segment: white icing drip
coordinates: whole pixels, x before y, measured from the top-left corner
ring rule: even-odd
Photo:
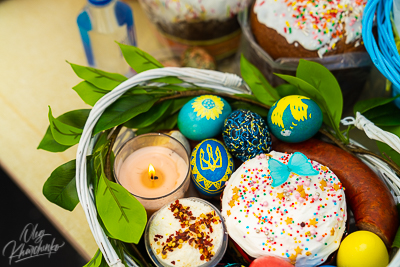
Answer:
[[[142,6],[151,17],[153,20],[160,21],[167,23],[174,23],[184,21],[213,20],[211,19],[222,20],[232,17],[247,7],[251,0],[139,0]]]
[[[361,21],[364,8],[367,0],[346,0],[320,1],[296,1],[290,0],[286,1],[282,0],[256,0],[254,11],[257,15],[258,21],[270,28],[274,29],[287,40],[288,43],[299,42],[306,50],[318,50],[318,54],[321,56],[331,49],[335,49],[336,42],[344,37],[343,29],[346,34],[345,44],[351,43],[361,38]]]
[[[347,215],[344,191],[338,188],[339,180],[329,169],[316,162],[312,162],[313,167],[319,169],[323,168],[319,175],[309,176],[299,176],[293,173],[288,180],[289,184],[273,188],[269,185],[272,181],[269,175],[263,177],[262,174],[267,174],[269,156],[265,158],[257,157],[245,162],[232,176],[224,191],[222,202],[222,214],[225,220],[229,235],[247,254],[255,258],[268,255],[279,257],[287,261],[292,254],[296,256],[296,267],[316,266],[326,261],[327,257],[339,247],[340,241],[344,232]],[[276,159],[283,162],[281,158],[285,154],[272,151],[270,154]],[[238,201],[231,202],[235,197],[235,188],[240,189]],[[305,195],[296,191],[299,185],[303,185]],[[323,192],[320,187],[322,180],[327,181]],[[317,220],[317,227],[313,227],[310,220]],[[278,199],[278,193],[282,193],[286,199]],[[288,225],[285,221],[289,218],[293,222]],[[265,218],[266,222],[260,223],[260,218]],[[246,194],[243,194],[243,188],[247,188]],[[251,201],[251,204],[246,205],[245,201]],[[307,223],[302,228],[301,222]],[[263,168],[263,172],[257,171]],[[314,197],[319,199],[312,201]],[[247,184],[252,181],[251,185]]]

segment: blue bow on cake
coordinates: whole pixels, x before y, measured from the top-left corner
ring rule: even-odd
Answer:
[[[269,168],[271,177],[272,177],[273,181],[271,185],[272,187],[276,187],[282,184],[287,181],[291,172],[296,174],[305,176],[306,175],[317,175],[320,171],[315,170],[307,157],[303,154],[299,152],[295,152],[291,157],[287,165],[275,159],[271,158],[268,161]]]

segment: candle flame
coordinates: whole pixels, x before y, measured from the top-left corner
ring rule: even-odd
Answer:
[[[149,173],[149,177],[150,179],[154,179],[155,175],[156,171],[155,173],[155,169],[153,165],[151,164],[149,164],[148,173]]]

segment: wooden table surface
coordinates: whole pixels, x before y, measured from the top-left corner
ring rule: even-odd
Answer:
[[[42,191],[43,184],[56,167],[70,160],[75,158],[76,146],[62,153],[52,153],[36,149],[49,124],[47,115],[49,104],[55,117],[73,109],[89,108],[71,88],[80,81],[66,61],[82,65],[87,65],[76,21],[76,17],[85,4],[86,0],[66,0],[60,1],[38,0],[0,1],[0,116],[0,164],[30,198],[52,222],[85,259],[89,260],[97,250],[97,246],[89,228],[82,208],[79,204],[73,212],[66,211],[51,203],[43,196]],[[161,50],[162,46],[154,37],[152,26],[136,0],[125,1],[133,8],[138,40],[138,47],[149,52]]]

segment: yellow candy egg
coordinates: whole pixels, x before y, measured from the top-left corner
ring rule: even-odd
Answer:
[[[389,256],[385,245],[381,239],[375,234],[371,232],[367,231],[357,231],[352,233],[344,239],[339,248],[337,259],[337,267],[380,267],[387,266],[389,262]]]

